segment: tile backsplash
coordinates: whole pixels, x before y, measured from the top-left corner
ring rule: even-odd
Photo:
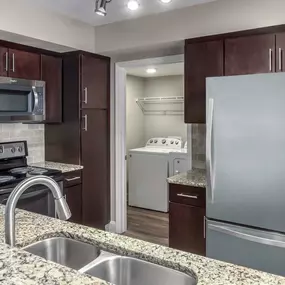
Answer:
[[[16,123],[14,124],[0,124],[0,142],[15,141],[26,140],[28,145],[28,152],[29,154],[28,159],[28,163],[43,162],[45,159],[44,132],[44,124],[26,124]]]
[[[206,167],[206,162],[205,164],[206,158],[206,125],[204,124],[192,124],[192,167],[197,168],[201,168],[205,169]]]

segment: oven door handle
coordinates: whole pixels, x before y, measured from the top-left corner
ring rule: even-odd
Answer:
[[[19,201],[22,200],[24,200],[37,197],[39,196],[43,196],[42,195],[47,193],[50,191],[47,189],[39,191],[34,191],[30,193],[26,194],[22,194],[24,195],[20,196]],[[6,203],[8,201],[8,197],[6,200],[5,198],[2,202],[2,204]]]
[[[39,98],[38,94],[36,90],[36,87],[34,86],[32,87],[34,99],[33,113],[35,113],[35,112],[38,108],[39,102]]]

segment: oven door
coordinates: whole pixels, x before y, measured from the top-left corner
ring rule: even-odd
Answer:
[[[45,187],[36,187],[38,188],[33,188],[29,191],[25,193],[20,197],[16,207],[21,209],[40,214],[45,215],[51,217],[55,217],[55,205],[54,200],[51,193],[49,189]],[[3,194],[0,195],[0,203],[4,205],[6,205],[8,199],[11,192]],[[7,192],[7,189],[5,189],[5,192]]]
[[[33,81],[21,79],[17,79],[2,77],[0,77],[0,122],[39,122],[45,119],[44,97],[45,95],[45,82],[39,81]]]

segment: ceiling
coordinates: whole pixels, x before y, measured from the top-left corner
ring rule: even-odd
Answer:
[[[74,18],[95,26],[136,18],[152,14],[160,13],[172,10],[205,3],[218,0],[172,0],[172,2],[168,4],[164,4],[157,0],[138,0],[140,3],[140,8],[136,11],[129,11],[126,6],[128,0],[111,0],[113,1],[107,5],[107,15],[105,18],[94,13],[95,0],[24,0],[22,1],[35,6],[37,6]]]
[[[183,75],[184,73],[184,61],[179,63],[165,64],[161,65],[153,66],[155,65],[140,67],[126,68],[126,71],[128,75],[132,75],[140,77],[148,78],[153,77],[169,76],[178,75]],[[153,74],[148,74],[146,73],[146,69],[151,67],[152,68],[156,68],[157,72]]]

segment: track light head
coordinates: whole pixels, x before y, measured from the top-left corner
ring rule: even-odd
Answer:
[[[107,3],[111,2],[111,0],[96,0],[95,7],[95,13],[101,16],[106,16],[107,14],[106,7]],[[100,1],[100,5],[99,3]]]

